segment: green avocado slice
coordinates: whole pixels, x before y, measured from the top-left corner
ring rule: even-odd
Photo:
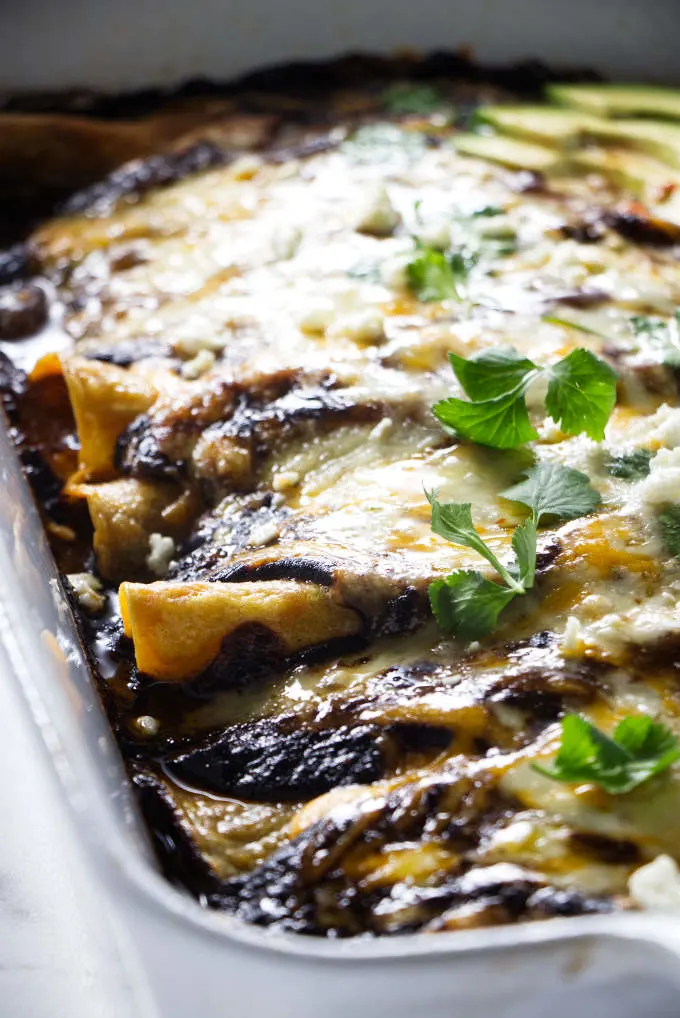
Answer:
[[[606,128],[608,122],[574,109],[546,106],[489,105],[480,107],[475,112],[475,120],[480,123],[489,125],[502,134],[560,149],[577,147],[585,134],[593,135],[601,127]]]
[[[588,136],[601,142],[626,146],[651,156],[674,168],[680,168],[680,123],[661,122],[650,120],[629,120],[609,121],[592,118],[592,124],[585,130]]]
[[[554,171],[559,163],[559,155],[552,149],[525,141],[518,140],[500,135],[489,135],[470,133],[460,133],[453,138],[455,148],[460,154],[480,158],[515,169],[542,172]]]
[[[680,120],[680,90],[659,86],[627,84],[551,84],[545,87],[549,99],[559,105],[576,108],[592,115],[610,117],[630,117],[641,116],[661,119]]]

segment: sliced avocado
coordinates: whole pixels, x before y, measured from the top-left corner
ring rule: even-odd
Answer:
[[[651,85],[597,84],[550,84],[545,87],[550,100],[560,105],[576,108],[590,114],[608,117],[626,117],[641,116],[663,119],[680,120],[680,90]]]
[[[625,149],[611,149],[594,147],[583,149],[572,156],[572,164],[575,169],[584,172],[600,173],[617,186],[630,192],[635,196],[646,201],[652,199],[657,192],[666,185],[678,182],[680,178],[661,163],[643,154]]]
[[[455,149],[461,154],[480,158],[512,168],[540,172],[552,171],[558,163],[558,156],[554,151],[546,147],[498,135],[488,135],[468,133],[460,133],[453,138]]]
[[[585,133],[594,134],[600,125],[606,128],[608,122],[574,109],[546,106],[494,106],[480,106],[475,113],[475,118],[482,123],[488,124],[503,134],[562,149],[576,147]]]
[[[591,118],[591,124],[586,130],[586,135],[604,143],[608,142],[628,147],[647,154],[674,168],[680,168],[680,124],[650,120],[628,120],[610,121]]]

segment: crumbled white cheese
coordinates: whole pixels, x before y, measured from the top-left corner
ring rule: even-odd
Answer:
[[[141,715],[135,719],[134,725],[140,734],[148,737],[152,737],[156,735],[160,728],[159,720],[149,715]]]
[[[67,574],[67,578],[73,589],[78,603],[85,611],[93,613],[99,611],[104,607],[106,600],[105,596],[101,594],[102,584],[100,580],[92,574],[84,572],[84,573]]]
[[[394,256],[385,260],[380,267],[380,275],[382,284],[388,289],[397,291],[407,289],[408,284],[407,267],[412,257],[405,254]]]
[[[382,237],[391,235],[401,218],[393,206],[386,189],[382,184],[368,186],[363,193],[353,212],[352,221],[355,229],[360,232]]]
[[[528,845],[535,836],[535,825],[525,818],[509,823],[506,827],[495,830],[491,836],[489,848],[496,850],[500,848],[507,849],[521,849]]]
[[[288,490],[298,485],[301,479],[300,474],[296,471],[281,471],[273,475],[272,482],[272,486],[275,491],[279,492]]]
[[[146,557],[145,561],[148,568],[153,574],[159,577],[165,576],[169,568],[175,554],[176,548],[174,540],[170,537],[162,535],[159,533],[151,533],[149,539],[149,552]]]
[[[582,655],[584,648],[584,640],[583,627],[580,621],[574,616],[569,616],[560,640],[560,648],[563,654],[569,657]]]
[[[195,380],[212,369],[215,363],[216,359],[215,353],[210,350],[203,348],[191,360],[184,363],[181,368],[181,373],[184,378],[190,380]]]
[[[302,332],[309,334],[323,334],[333,321],[336,315],[336,310],[332,301],[325,299],[319,299],[302,310],[298,317],[298,325]]]
[[[566,656],[579,656],[589,649],[598,649],[606,654],[615,656],[626,646],[632,644],[644,646],[655,642],[667,635],[680,632],[680,612],[678,608],[680,592],[671,584],[669,589],[623,610],[609,612],[585,624],[573,616],[568,618],[560,643],[562,652]]]
[[[300,229],[293,225],[282,224],[274,232],[271,243],[272,247],[272,254],[275,261],[287,261],[293,258],[299,249],[302,238],[302,233]]]
[[[439,250],[445,250],[451,245],[451,224],[447,221],[433,221],[427,222],[418,227],[416,235],[421,244],[427,247]]]
[[[680,871],[676,863],[670,856],[661,854],[651,862],[640,867],[633,872],[629,879],[628,885],[630,894],[641,908],[661,910],[673,910],[680,909]]]
[[[184,336],[180,336],[175,339],[173,345],[176,353],[181,356],[192,358],[196,357],[201,351],[210,351],[217,352],[223,349],[227,341],[227,336],[207,331],[203,334],[197,330],[196,332],[188,331]]]
[[[253,547],[258,547],[267,545],[275,541],[279,533],[279,529],[276,523],[269,521],[253,529],[249,536],[248,544]]]
[[[394,423],[390,417],[383,417],[372,429],[369,435],[369,438],[374,441],[380,441],[388,435],[394,429]]]
[[[680,501],[680,448],[674,449],[661,449],[651,462],[649,476],[638,483],[635,487],[635,492],[647,505],[658,506],[669,503],[676,503]]]
[[[661,446],[672,449],[680,445],[680,408],[675,408],[663,403],[653,414],[626,421],[625,438],[626,442],[635,445],[642,445],[654,448]],[[607,439],[615,429],[613,425],[607,428]]]
[[[378,309],[369,307],[357,312],[339,316],[327,329],[326,334],[331,339],[345,337],[360,346],[368,345],[381,342],[384,338],[384,317]]]

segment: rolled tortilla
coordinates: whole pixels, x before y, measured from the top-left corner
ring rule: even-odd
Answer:
[[[147,584],[124,582],[120,588],[120,606],[126,634],[133,640],[137,665],[143,673],[165,682],[179,682],[197,676],[219,655],[224,639],[246,624],[257,624],[269,630],[280,642],[284,654],[288,655],[340,638],[358,634],[363,626],[359,614],[341,605],[331,589],[313,584],[284,580],[234,583],[186,583],[158,582]]]

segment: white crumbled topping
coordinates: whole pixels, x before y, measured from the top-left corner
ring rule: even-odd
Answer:
[[[292,471],[281,471],[275,474],[272,479],[272,486],[274,490],[278,492],[289,490],[299,484],[301,477],[299,472],[290,470]]]
[[[271,240],[273,258],[277,261],[287,261],[293,258],[299,249],[302,238],[302,231],[297,227],[290,224],[281,224],[275,231]]]
[[[631,874],[628,884],[629,892],[634,899],[642,908],[660,910],[673,910],[680,909],[680,871],[676,863],[670,856],[661,854],[652,861],[638,868]]]
[[[298,323],[299,327],[304,333],[311,334],[323,334],[333,321],[336,314],[336,310],[332,302],[327,299],[319,299],[304,309],[298,317]]]
[[[184,363],[181,368],[181,373],[184,378],[190,380],[194,380],[211,370],[214,366],[216,360],[216,356],[214,352],[204,348],[199,351],[192,359]]]
[[[392,419],[388,417],[383,417],[372,429],[369,435],[369,438],[374,441],[380,441],[389,434],[390,434],[394,427],[394,423]]]
[[[269,521],[253,529],[248,540],[249,545],[255,547],[265,546],[275,541],[279,533],[279,529],[276,523]]]
[[[73,589],[79,605],[86,611],[94,613],[100,610],[104,607],[106,600],[105,596],[101,594],[102,584],[100,580],[92,574],[84,572],[84,573],[67,574],[67,578]]]
[[[407,267],[412,258],[412,255],[400,254],[387,259],[380,265],[380,275],[382,284],[388,289],[398,291],[407,289],[408,284],[407,275]]]
[[[399,213],[394,209],[386,189],[382,184],[367,186],[353,212],[352,221],[355,229],[360,232],[382,237],[391,235],[400,221]]]
[[[565,656],[580,656],[584,648],[584,640],[583,627],[580,621],[574,616],[568,616],[565,628],[560,641],[560,649]]]
[[[418,227],[416,235],[421,244],[427,247],[439,250],[445,250],[451,245],[451,225],[449,221],[443,221],[437,221],[427,222]]]
[[[663,403],[654,413],[626,422],[625,441],[637,445],[647,445],[653,447],[662,446],[672,449],[680,445],[680,408],[675,408]],[[607,428],[607,438],[611,428]]]
[[[149,539],[149,552],[145,559],[146,564],[149,570],[155,575],[159,577],[165,576],[169,568],[175,554],[176,550],[175,542],[171,537],[162,535],[159,533],[151,533]]]
[[[160,728],[159,720],[149,715],[141,715],[135,719],[134,725],[140,734],[148,737],[152,737],[156,735]]]
[[[680,633],[680,589],[675,589],[679,584],[671,584],[668,589],[625,610],[617,612],[610,612],[585,624],[571,615],[568,619],[560,642],[562,652],[567,656],[578,656],[590,648],[595,647],[607,653],[615,655],[628,644],[645,645],[650,644],[672,633]]]
[[[680,502],[680,448],[675,449],[661,449],[651,462],[649,475],[635,486],[635,492],[646,504],[654,506]]]
[[[175,339],[173,344],[176,353],[182,356],[193,358],[203,351],[210,351],[217,352],[223,349],[227,341],[227,337],[223,335],[207,332],[203,335],[198,331],[188,333]]]
[[[528,820],[522,819],[509,823],[506,827],[495,830],[491,837],[490,847],[495,850],[500,848],[507,849],[520,849],[525,847],[535,836],[535,826]]]
[[[360,346],[368,345],[381,342],[384,338],[384,316],[378,309],[369,307],[349,314],[341,315],[328,327],[327,334],[330,339],[345,337]]]

